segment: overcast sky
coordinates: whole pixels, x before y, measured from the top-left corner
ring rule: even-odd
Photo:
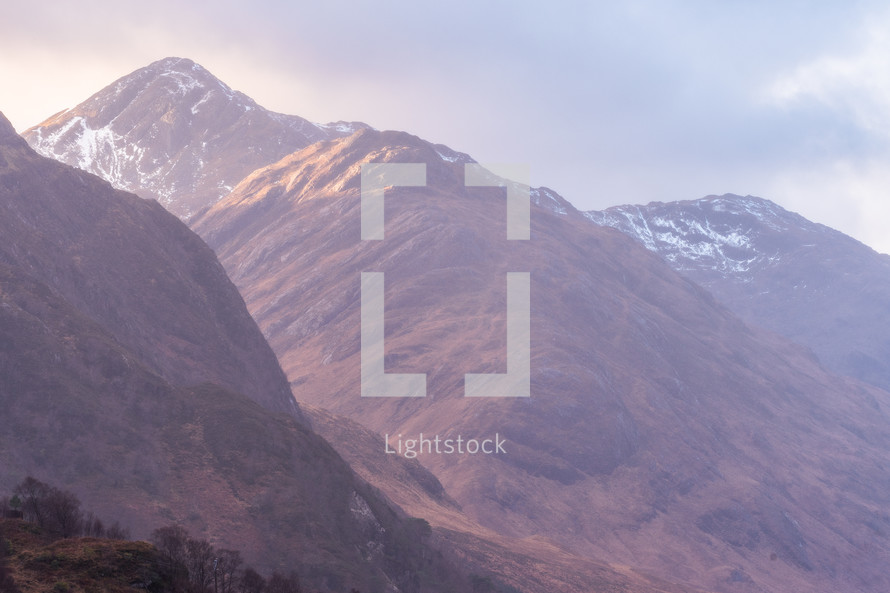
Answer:
[[[448,1],[302,2],[295,0],[156,2],[118,0],[42,1],[4,0],[0,28],[0,108],[20,131],[61,110],[75,105],[114,80],[163,56],[189,57],[265,107],[317,121],[362,120],[379,129],[402,129],[469,154],[481,161],[529,163],[534,184],[554,188],[580,209],[599,209],[618,204],[689,199],[727,192],[762,196],[851,235],[884,253],[890,252],[890,11],[886,2],[732,1],[520,2]]]

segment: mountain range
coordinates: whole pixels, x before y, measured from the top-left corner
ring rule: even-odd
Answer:
[[[582,557],[599,557],[639,567],[662,577],[717,590],[834,590],[884,578],[867,567],[843,568],[871,538],[861,531],[886,501],[880,491],[849,489],[864,474],[879,483],[888,477],[877,469],[887,447],[886,392],[831,377],[806,350],[741,322],[711,296],[623,234],[593,226],[566,202],[554,209],[553,198],[531,207],[531,241],[508,241],[502,188],[471,189],[464,185],[464,165],[441,157],[432,144],[404,133],[363,130],[349,137],[313,145],[249,176],[226,197],[193,221],[194,228],[216,250],[289,375],[296,398],[353,419],[383,435],[465,435],[479,438],[499,434],[510,444],[508,456],[425,455],[420,458],[467,514],[487,528],[515,538],[546,537]],[[531,398],[465,398],[464,374],[506,371],[506,273],[527,270],[531,279]],[[361,273],[370,271],[386,274],[386,372],[427,374],[427,398],[361,398]],[[361,241],[361,168],[371,163],[424,163],[427,187],[394,187],[386,192],[384,241]],[[852,506],[839,508],[834,495],[822,496],[823,488],[842,495]]]
[[[713,591],[885,591],[888,587],[888,453],[887,390],[828,372],[812,351],[738,316],[676,263],[609,226],[609,217],[581,213],[551,189],[525,187],[490,174],[485,182],[508,187],[477,187],[467,178],[471,157],[405,133],[356,126],[245,170],[228,194],[181,205],[176,183],[145,191],[165,199],[215,251],[281,363],[296,399],[309,405],[301,420],[326,435],[354,469],[406,512],[430,521],[433,535],[454,560],[493,570],[508,584],[531,591],[582,591],[610,586],[639,591],[662,586],[643,574],[663,579],[663,590],[696,587]],[[426,397],[362,397],[363,275],[383,273],[385,372],[425,376]],[[465,375],[508,372],[509,274],[528,274],[530,288],[529,397],[465,397]],[[764,222],[758,261],[737,234],[714,231],[700,251],[711,258],[708,272],[729,278],[767,265],[791,227],[776,230],[769,245]],[[424,183],[384,186],[384,239],[363,239],[362,173],[379,164],[422,166]],[[422,454],[412,461],[388,454],[390,441],[421,435],[505,440],[505,454]],[[28,131],[25,136],[46,155],[63,155],[84,142],[85,103]],[[89,100],[97,122],[113,122],[124,111],[115,96],[131,96],[130,75]],[[508,239],[509,191],[526,192],[530,203],[529,240]],[[161,122],[167,113],[191,112],[196,103],[170,86],[155,103],[140,105],[138,112]],[[154,136],[128,132],[114,150],[124,155],[154,151]],[[177,79],[191,63],[169,59],[153,64],[156,80]],[[185,121],[180,129],[185,146],[203,142],[204,127]],[[101,160],[81,151],[76,164],[115,180]],[[815,267],[845,242],[836,235],[812,261]],[[207,187],[227,187],[230,182],[204,168]],[[241,146],[232,143],[218,163],[237,161]],[[223,116],[237,99],[230,97],[216,107]],[[860,273],[865,284],[878,267]],[[777,280],[793,266],[773,270]],[[718,225],[698,221],[708,233]]]

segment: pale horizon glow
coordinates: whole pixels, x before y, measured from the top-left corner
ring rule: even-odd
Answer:
[[[0,109],[19,132],[81,102],[116,79],[165,56],[189,57],[264,107],[316,121],[358,120],[380,129],[400,129],[469,154],[479,161],[528,163],[533,185],[553,188],[582,211],[621,204],[695,199],[712,194],[756,195],[846,233],[884,253],[890,253],[890,185],[890,11],[881,2],[811,3],[802,1],[729,3],[648,0],[619,3],[571,1],[545,4],[526,2],[373,3],[334,1],[322,4],[263,0],[249,5],[233,1],[137,4],[99,0],[6,3],[0,30]]]

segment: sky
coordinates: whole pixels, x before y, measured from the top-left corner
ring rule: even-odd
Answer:
[[[842,231],[886,254],[890,251],[890,7],[885,1],[665,0],[513,2],[451,0],[447,2],[393,0],[305,2],[298,0],[211,1],[4,0],[0,31],[0,109],[20,132],[61,110],[77,104],[116,79],[165,56],[189,57],[267,108],[317,121],[358,120],[380,129],[400,129],[469,154],[479,161],[528,164],[533,185],[551,187],[583,211],[621,204],[695,199],[713,194],[757,195]]]

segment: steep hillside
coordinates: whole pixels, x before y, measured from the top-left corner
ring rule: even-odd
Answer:
[[[806,350],[744,324],[706,293],[622,233],[595,226],[549,190],[532,190],[530,241],[507,240],[504,189],[466,187],[463,163],[447,158],[433,145],[404,133],[363,130],[347,138],[313,145],[247,177],[232,193],[194,221],[194,227],[217,252],[282,362],[297,398],[349,417],[391,440],[426,438],[507,439],[503,455],[426,453],[418,457],[469,516],[506,537],[546,537],[576,554],[623,563],[667,579],[722,591],[882,591],[890,584],[881,569],[890,552],[886,537],[889,474],[882,464],[890,446],[888,393],[829,375]],[[506,372],[507,273],[528,272],[531,284],[531,398],[464,397],[465,374]],[[426,375],[426,397],[361,397],[361,297],[364,272],[384,272],[385,372]],[[413,188],[385,182],[384,240],[361,240],[361,165],[371,163],[425,163],[426,184]]]
[[[102,326],[152,370],[173,383],[186,385],[210,381],[247,395],[270,409],[298,414],[277,361],[247,311],[238,292],[211,251],[196,235],[157,204],[114,190],[98,178],[36,155],[3,118],[0,122],[0,151],[2,216],[0,220],[0,262],[11,265],[47,287]]]

